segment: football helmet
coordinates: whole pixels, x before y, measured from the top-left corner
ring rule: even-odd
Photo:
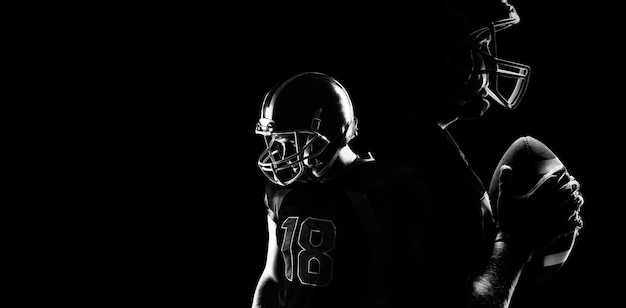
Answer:
[[[317,72],[304,72],[279,83],[266,94],[261,107],[260,117],[256,125],[255,133],[264,138],[266,148],[258,158],[258,166],[265,176],[275,184],[286,186],[298,180],[303,181],[320,179],[327,173],[339,155],[339,151],[357,135],[357,122],[351,100],[344,86],[331,76]]]
[[[505,0],[483,0],[484,5],[477,5],[471,8],[466,6],[461,9],[465,16],[471,31],[460,43],[465,46],[455,49],[456,52],[469,50],[472,64],[463,66],[467,74],[467,82],[473,79],[483,80],[482,86],[485,93],[483,95],[490,101],[498,104],[510,110],[515,109],[519,104],[526,90],[530,74],[530,66],[521,63],[500,58],[497,52],[496,34],[520,22],[520,18],[514,7]],[[467,67],[471,67],[470,72]]]
[[[436,95],[425,100],[441,98],[442,93],[449,94],[459,101],[466,102],[477,100],[481,104],[472,104],[481,107],[483,101],[500,105],[508,109],[516,108],[524,95],[529,81],[530,66],[501,58],[500,51],[497,47],[496,36],[506,29],[519,23],[521,19],[515,7],[506,0],[440,0],[411,2],[403,1],[392,1],[390,5],[363,4],[364,16],[358,19],[360,27],[367,29],[362,39],[365,43],[361,50],[367,50],[371,44],[380,46],[380,54],[388,55],[392,61],[379,65],[384,69],[394,70],[394,74],[404,74],[414,80],[415,85],[411,88],[421,95]],[[395,69],[393,65],[399,65],[400,69]],[[396,78],[392,75],[385,78]]]

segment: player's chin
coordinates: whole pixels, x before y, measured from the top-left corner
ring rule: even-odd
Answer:
[[[490,107],[490,103],[487,98],[479,95],[469,100],[461,109],[460,118],[467,119],[476,119],[482,117]]]

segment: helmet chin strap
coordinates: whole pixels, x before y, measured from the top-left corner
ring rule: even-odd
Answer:
[[[333,156],[329,161],[329,162],[325,164],[325,165],[321,170],[317,171],[316,170],[314,166],[311,170],[311,172],[316,178],[320,178],[324,176],[333,165],[339,154],[339,152],[336,152]]]
[[[351,164],[359,157],[352,150],[345,142],[344,145],[337,151],[329,161],[323,169],[318,172],[312,169],[311,171],[313,175],[321,180],[325,180],[321,178],[328,179],[334,173],[340,172],[342,168]],[[333,166],[335,168],[333,171]]]
[[[356,159],[356,154],[349,148],[348,144],[358,133],[358,123],[356,117],[348,125],[344,126],[342,135],[337,137],[342,139],[340,145],[334,154],[321,170],[316,171],[316,167],[320,164],[316,162],[314,166],[312,166],[311,171],[312,175],[317,178],[321,178],[327,174],[335,164],[338,158],[343,166],[348,165]],[[319,113],[315,114],[319,117]],[[321,112],[321,108],[320,110],[318,112]]]

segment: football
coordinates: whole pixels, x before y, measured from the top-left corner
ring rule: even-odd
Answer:
[[[537,182],[540,178],[554,168],[563,165],[559,158],[545,144],[530,136],[525,136],[517,139],[506,151],[498,164],[492,177],[489,188],[489,197],[492,202],[492,208],[496,216],[499,187],[499,168],[505,164],[512,167],[514,180],[512,188],[515,194],[522,194],[528,192]],[[550,243],[539,255],[534,255],[524,269],[523,276],[536,283],[545,283],[555,276],[568,259],[576,241],[577,233],[575,232],[559,238]]]

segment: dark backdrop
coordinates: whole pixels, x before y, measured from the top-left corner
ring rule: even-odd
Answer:
[[[68,26],[88,38],[67,58],[78,61],[72,79],[73,99],[79,103],[77,127],[70,130],[81,142],[81,151],[69,160],[81,162],[76,183],[82,197],[76,202],[91,204],[77,213],[82,232],[68,231],[68,246],[79,247],[80,255],[62,259],[77,271],[64,271],[73,283],[53,296],[84,294],[92,301],[185,305],[189,303],[212,306],[245,307],[250,304],[254,286],[264,264],[266,233],[265,209],[262,202],[264,179],[255,164],[263,143],[253,132],[265,91],[297,67],[298,61],[275,39],[290,26],[278,27],[259,8],[240,4],[203,7],[156,6],[113,9],[112,15],[99,16],[95,26],[87,31]],[[533,135],[551,147],[581,183],[586,202],[583,214],[586,223],[573,254],[558,276],[546,285],[521,284],[512,307],[577,307],[584,301],[600,307],[620,299],[619,289],[612,278],[619,263],[620,216],[612,214],[621,206],[617,188],[610,180],[621,156],[613,120],[621,84],[609,76],[618,54],[606,9],[579,2],[527,1],[516,5],[523,22],[499,36],[500,54],[533,66],[528,92],[519,108],[511,113],[493,106],[479,121],[458,122],[450,129],[481,179],[487,184],[501,154],[517,136]]]

